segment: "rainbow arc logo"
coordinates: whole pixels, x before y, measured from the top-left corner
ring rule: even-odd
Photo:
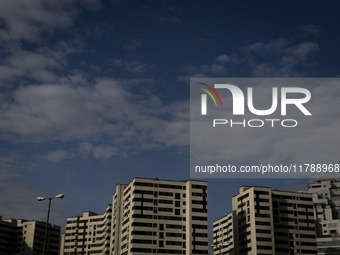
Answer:
[[[200,84],[206,87],[207,88],[200,88],[201,90],[205,92],[211,97],[214,102],[215,106],[217,106],[217,103],[215,98],[213,94],[217,97],[219,101],[221,106],[222,106],[222,102],[220,97],[216,90],[211,86],[207,84],[201,82],[197,82]],[[202,115],[206,115],[207,113],[207,99],[206,94],[202,94],[201,98],[202,102],[201,107],[201,113]],[[211,92],[208,90],[209,88],[211,91]]]

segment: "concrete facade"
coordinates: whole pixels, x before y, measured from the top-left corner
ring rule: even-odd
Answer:
[[[117,187],[117,191],[113,198],[113,204],[117,203],[117,211],[114,217],[113,227],[121,231],[115,232],[111,253],[119,255],[156,253],[157,254],[208,254],[207,183],[200,181],[174,181],[153,179],[135,178],[129,185],[125,186]],[[120,224],[119,228],[116,224]]]
[[[71,217],[67,218],[66,231],[64,239],[64,255],[83,254],[109,254],[111,231],[111,224],[112,206],[108,205],[104,214],[98,214],[91,212],[85,212],[80,216]]]
[[[208,254],[208,219],[207,196],[207,183],[202,181],[176,181],[141,178],[134,178],[130,184],[120,184],[116,186],[116,191],[113,196],[111,212],[101,215],[86,213],[81,216],[68,218],[67,223],[64,254],[112,254],[116,255],[153,254]],[[96,229],[105,230],[98,240],[98,234],[95,240],[93,235],[95,227],[93,223],[91,232],[90,227],[91,218],[94,222],[94,218],[98,219]]]
[[[6,255],[10,254],[37,255],[41,255],[42,253],[44,241],[46,223],[38,221],[31,221],[20,219],[5,219],[3,220],[0,216],[0,254]],[[60,239],[60,227],[55,225],[49,224],[48,229],[48,233],[46,249],[46,254],[53,255],[59,255]]]
[[[279,191],[264,187],[241,187],[239,194],[233,197],[232,202],[233,213],[229,223],[232,219],[233,233],[233,237],[229,242],[223,239],[223,246],[230,246],[231,241],[234,245],[234,254],[243,255],[265,255],[274,254],[278,255],[297,254],[317,254],[315,227],[315,221],[313,207],[312,195],[294,192]],[[220,225],[214,226],[214,232],[224,235],[224,231],[219,230]],[[219,254],[220,250],[215,247],[214,254]],[[213,242],[218,244],[219,237],[215,237]],[[224,216],[221,220],[227,216]]]
[[[214,254],[234,255],[234,246],[233,217],[233,212],[230,212],[223,217],[213,222],[213,244]]]
[[[309,184],[306,192],[312,194],[313,194],[314,210],[315,216],[317,220],[317,224],[316,228],[317,232],[318,254],[321,255],[336,255],[340,254],[340,182],[334,179],[328,180],[319,180]]]

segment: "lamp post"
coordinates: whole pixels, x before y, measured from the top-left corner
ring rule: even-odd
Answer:
[[[48,209],[46,225],[45,230],[45,234],[43,247],[43,251],[42,255],[45,255],[47,239],[47,235],[48,229],[49,219],[51,203],[52,199],[57,198],[61,199],[64,198],[64,194],[59,194],[54,197],[50,197],[46,198],[47,197],[37,197],[37,199],[39,202],[47,199],[49,200]]]

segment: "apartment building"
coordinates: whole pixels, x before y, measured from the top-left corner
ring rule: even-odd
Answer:
[[[129,185],[122,184],[118,184],[116,187],[116,191],[113,196],[113,200],[112,202],[113,208],[112,215],[111,236],[111,241],[110,248],[111,254],[119,254],[118,252],[120,251],[121,247],[121,243],[122,227],[123,223],[122,221],[124,216],[123,211],[124,213],[124,208],[125,206],[125,210],[128,206],[127,201],[126,199],[124,203],[124,192],[125,188]]]
[[[317,220],[316,231],[317,229],[317,234],[318,254],[321,255],[327,254],[328,255],[340,255],[340,181],[333,179],[328,180],[318,180],[308,185],[307,192],[313,195],[314,209],[315,217]]]
[[[109,254],[111,230],[111,224],[112,206],[108,205],[105,212],[103,214],[99,214],[92,212],[85,212],[80,216],[71,217],[67,218],[66,232],[64,238],[64,255],[85,254]]]
[[[79,254],[113,254],[117,255],[158,254],[185,254],[189,255],[200,254],[208,254],[208,238],[207,183],[202,181],[176,181],[141,178],[134,178],[130,184],[118,184],[112,200],[112,204],[103,215],[87,212],[80,216],[68,218],[65,237],[64,255]]]
[[[312,195],[302,193],[273,190],[265,187],[241,187],[238,195],[234,196],[232,200],[232,206],[233,210],[232,219],[233,234],[229,242],[223,239],[223,247],[229,245],[232,241],[234,245],[234,254],[260,255],[271,254],[281,255],[294,254],[317,254],[315,226],[315,221],[313,207]],[[219,230],[220,226],[215,223],[214,232],[224,235],[224,231]],[[214,237],[214,243],[218,243],[220,237]],[[216,246],[213,254],[220,254]]]
[[[114,208],[112,230],[113,235],[111,249],[111,253],[116,255],[147,254],[151,253],[160,254],[208,254],[207,183],[200,181],[174,181],[154,179],[134,178],[130,184],[126,185],[118,185],[116,192],[113,197],[113,202]]]
[[[233,222],[233,212],[230,212],[221,218],[213,222],[213,244],[214,254],[234,255],[234,251]]]
[[[20,219],[3,219],[0,215],[0,255],[16,254],[31,255],[41,255],[42,253],[44,242],[46,224],[45,222],[35,221],[31,221]],[[59,247],[60,227],[55,225],[49,224],[48,227],[48,231],[46,249],[46,254],[55,255],[59,255]]]

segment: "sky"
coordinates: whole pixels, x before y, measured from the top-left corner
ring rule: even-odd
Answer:
[[[119,183],[128,183],[135,177],[183,180],[190,178],[189,113],[190,77],[222,78],[293,77],[339,77],[340,22],[338,16],[340,5],[339,1],[289,1],[223,1],[219,0],[173,1],[61,0],[57,1],[35,0],[0,1],[0,214],[4,217],[45,220],[48,202],[36,202],[36,196],[54,196],[60,193],[66,194],[63,200],[53,200],[50,222],[65,227],[67,217],[80,215],[85,211],[104,212],[107,204],[111,203],[115,187]],[[231,210],[231,199],[242,185],[268,186],[277,189],[301,189],[311,179],[208,179],[209,224]]]

